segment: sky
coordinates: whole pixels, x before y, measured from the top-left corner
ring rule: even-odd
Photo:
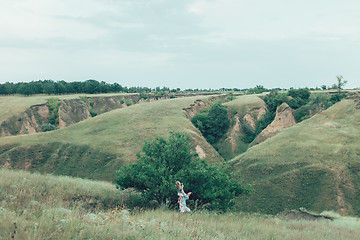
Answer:
[[[156,87],[213,89],[226,88],[249,88],[260,84],[267,88],[314,87],[325,85],[330,86],[336,82],[336,75],[342,75],[348,82],[344,88],[360,88],[360,0],[174,0],[0,0],[0,83],[11,82],[27,82],[46,79],[72,81],[83,81],[90,79],[112,83],[116,82],[124,86]]]

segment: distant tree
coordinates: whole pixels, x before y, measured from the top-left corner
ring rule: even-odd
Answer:
[[[310,90],[307,88],[302,88],[298,89],[291,89],[288,91],[288,95],[292,97],[291,99],[287,100],[287,102],[291,108],[296,109],[304,105],[309,102],[309,98],[311,94]]]
[[[342,86],[345,86],[347,82],[347,80],[343,80],[343,76],[342,75],[338,75],[336,76],[337,78],[337,86],[336,84],[338,91],[338,93],[340,93],[342,88],[344,87]]]
[[[258,94],[269,91],[269,90],[265,88],[261,85],[257,85],[253,88],[248,89],[248,93],[253,94]]]
[[[90,79],[91,80],[86,80],[84,84],[84,89],[85,93],[93,94],[98,93],[100,92],[101,86],[100,88],[100,83],[98,81]]]
[[[47,80],[43,82],[43,93],[50,95],[50,94],[54,94],[56,93],[55,84],[54,82],[50,80]]]
[[[34,94],[35,94],[35,88],[34,90],[33,85],[25,83],[21,83],[18,88],[17,91],[17,93],[27,96]]]
[[[226,101],[231,101],[235,99],[234,93],[231,91],[229,91],[226,95]]]
[[[321,89],[324,90],[328,89],[327,88],[327,86],[325,85],[321,85]]]
[[[55,85],[56,93],[59,94],[65,94],[67,93],[67,89],[66,87],[67,85],[65,81],[58,81]]]

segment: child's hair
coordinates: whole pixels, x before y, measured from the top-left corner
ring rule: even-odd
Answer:
[[[179,191],[181,188],[181,183],[178,181],[176,181],[177,190]]]

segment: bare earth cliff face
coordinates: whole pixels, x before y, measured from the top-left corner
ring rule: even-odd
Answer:
[[[257,144],[264,141],[269,138],[274,136],[280,132],[280,131],[296,124],[296,122],[292,112],[292,110],[288,104],[287,103],[283,103],[277,108],[276,113],[276,115],[272,123],[263,130],[252,143],[251,145]]]
[[[237,155],[237,151],[239,147],[242,143],[242,135],[243,137],[242,125],[246,125],[250,127],[253,132],[256,128],[256,124],[259,119],[263,117],[263,116],[267,111],[268,110],[264,107],[260,107],[262,108],[257,108],[251,109],[244,115],[242,116],[238,114],[234,115],[235,124],[231,127],[230,128],[227,135],[228,137],[224,140],[231,144],[231,152],[234,156]]]
[[[48,122],[49,112],[48,106],[45,103],[40,105],[34,105],[27,109],[21,114],[12,117],[0,125],[0,137],[21,134],[28,134],[37,132],[41,132],[41,125]]]
[[[143,99],[139,100],[139,94],[134,94],[132,95],[123,95],[107,97],[90,97],[71,99],[65,99],[60,101],[58,113],[59,124],[58,127],[63,128],[72,124],[88,119],[92,117],[90,111],[100,114],[116,109],[126,107],[137,103],[153,101],[169,98],[168,96],[151,96],[145,100]],[[0,124],[0,137],[25,134],[33,134],[31,133],[41,132],[41,127],[43,124],[48,123],[49,112],[49,108],[47,104],[41,104],[32,106],[24,111],[24,112],[14,116]]]

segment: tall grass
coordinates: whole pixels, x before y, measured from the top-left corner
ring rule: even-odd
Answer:
[[[358,239],[360,232],[360,221],[356,218],[345,218],[330,212],[336,219],[332,221],[327,220],[312,222],[302,220],[290,221],[265,215],[238,213],[217,214],[213,212],[195,212],[191,214],[181,215],[175,210],[161,208],[154,210],[128,209],[116,204],[106,206],[101,202],[134,202],[127,193],[116,190],[114,186],[108,183],[65,177],[56,177],[49,175],[32,174],[21,171],[11,171],[2,169],[0,173],[0,239],[55,239],[194,239]],[[89,202],[98,203],[95,208],[89,206]],[[76,196],[86,196],[76,202]]]

